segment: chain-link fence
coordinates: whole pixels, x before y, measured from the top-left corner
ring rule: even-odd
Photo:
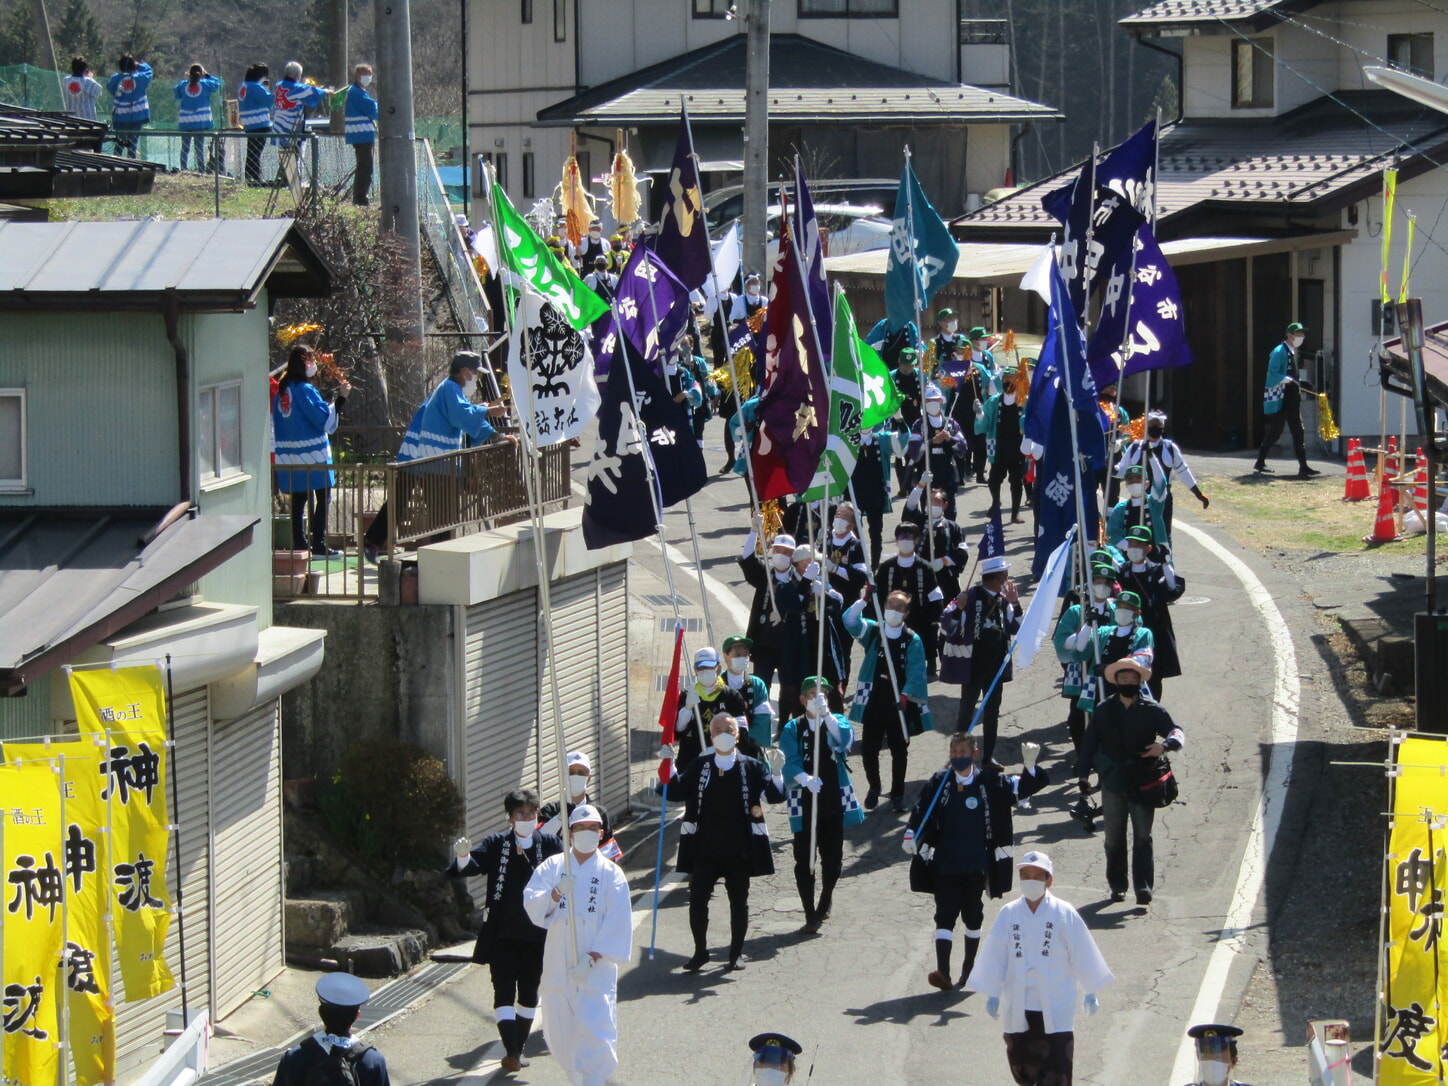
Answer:
[[[430,141],[421,138],[416,143],[417,182],[420,230],[444,279],[448,298],[460,330],[484,332],[489,328],[487,304],[462,232],[455,223],[453,211],[435,165]],[[469,342],[474,349],[484,350],[486,342],[480,340]]]

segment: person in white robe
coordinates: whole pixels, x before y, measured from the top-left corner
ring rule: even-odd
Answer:
[[[572,848],[539,864],[524,891],[524,906],[533,923],[547,930],[540,994],[544,1036],[550,1051],[575,1086],[602,1086],[618,1067],[616,997],[619,966],[630,959],[632,939],[631,905],[626,877],[617,865],[597,852],[603,824],[601,814],[589,804],[579,804],[568,817]]]
[[[1054,870],[1049,855],[1035,850],[1024,854],[1017,864],[1022,897],[1002,907],[981,945],[967,987],[987,997],[986,1012],[996,1019],[1002,1015],[1008,1063],[1017,1086],[1071,1086],[1074,1049],[1074,1018],[1078,986],[1084,993],[1083,1010],[1093,1016],[1099,1008],[1097,994],[1115,979],[1084,922],[1074,906],[1049,894]]]

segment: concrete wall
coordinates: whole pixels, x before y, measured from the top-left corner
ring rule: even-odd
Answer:
[[[449,728],[457,713],[454,703],[457,683],[454,647],[454,608],[446,606],[376,607],[308,601],[278,605],[276,619],[285,625],[328,630],[326,659],[316,678],[283,696],[283,778],[329,776],[339,768],[347,749],[358,740],[391,737],[414,743],[450,765]]]

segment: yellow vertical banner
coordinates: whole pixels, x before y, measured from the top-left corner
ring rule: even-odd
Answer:
[[[61,770],[60,785],[64,794],[63,887],[68,908],[66,920],[65,993],[70,1014],[68,1044],[78,1086],[104,1086],[115,1078],[115,1023],[111,968],[111,943],[107,921],[110,890],[106,801],[101,798],[105,783],[101,776],[104,737],[86,736],[73,743],[3,743],[4,760],[11,765],[42,764],[54,760]]]
[[[1448,1009],[1448,954],[1443,944],[1445,889],[1448,884],[1448,739],[1406,738],[1399,746],[1388,860],[1388,933],[1386,982],[1381,996],[1383,1011],[1378,1048],[1378,1083],[1382,1086],[1435,1086],[1443,1080],[1448,1027],[1443,1015]]]
[[[1396,169],[1385,169],[1383,187],[1383,213],[1381,275],[1381,303],[1386,306],[1392,299],[1389,287],[1389,270],[1391,239],[1395,202],[1397,174]]]
[[[118,961],[127,1003],[149,998],[174,988],[174,980],[163,954],[171,917],[167,881],[170,821],[166,801],[168,765],[164,690],[161,669],[152,666],[117,669],[74,670],[69,677],[80,733],[106,736],[96,774],[103,783],[101,798],[109,805],[112,912]]]
[[[0,839],[5,874],[3,927],[3,1039],[0,1043],[0,1060],[5,1082],[28,1086],[55,1086],[59,1069],[60,1016],[57,990],[64,933],[63,869],[59,774],[47,763],[18,768],[0,767],[0,795],[4,803]]]
[[[1406,247],[1403,256],[1402,271],[1398,302],[1404,302],[1408,301],[1411,267],[1411,257],[1415,238],[1416,216],[1411,212],[1407,212],[1406,216],[1408,221]]]

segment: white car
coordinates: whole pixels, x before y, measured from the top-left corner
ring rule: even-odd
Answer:
[[[883,216],[881,208],[874,205],[831,204],[815,204],[816,218],[820,228],[822,247],[826,256],[849,255],[867,251],[888,248],[892,225],[891,221]],[[767,209],[767,228],[770,239],[767,244],[767,258],[770,268],[776,264],[779,242],[780,206],[774,205]]]

